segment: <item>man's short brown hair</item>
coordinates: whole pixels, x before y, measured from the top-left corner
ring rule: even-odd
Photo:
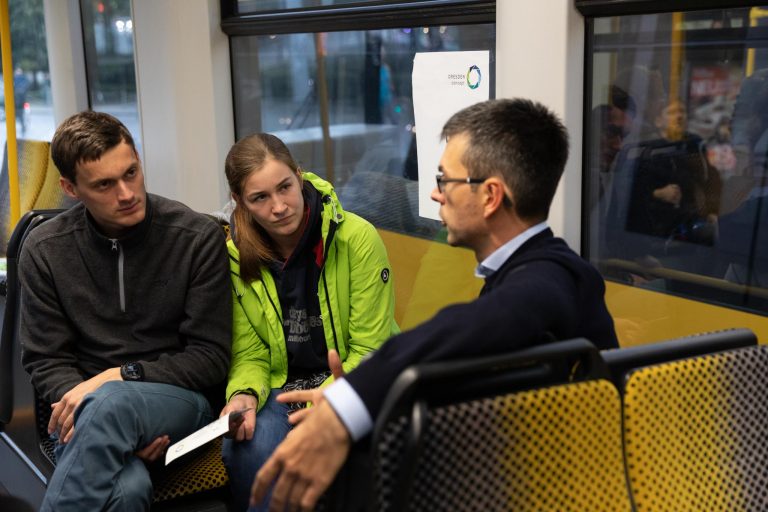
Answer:
[[[456,113],[445,124],[441,136],[447,140],[454,135],[465,134],[469,137],[468,148],[463,155],[462,162],[469,172],[470,177],[484,179],[495,175],[501,177],[513,194],[515,212],[520,218],[533,221],[541,221],[547,218],[550,206],[568,157],[568,135],[565,127],[555,114],[541,104],[525,99],[496,99],[475,104]]]
[[[99,160],[103,154],[117,146],[122,142],[127,143],[136,152],[134,141],[128,129],[115,117],[106,113],[90,111],[83,111],[68,118],[57,128],[51,143],[51,156],[61,175],[72,183],[76,183],[76,166],[81,163]]]

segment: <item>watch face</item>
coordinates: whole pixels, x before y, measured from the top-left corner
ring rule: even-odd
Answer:
[[[137,381],[143,379],[143,370],[142,366],[138,363],[125,363],[121,368],[121,373],[124,380],[133,380]]]

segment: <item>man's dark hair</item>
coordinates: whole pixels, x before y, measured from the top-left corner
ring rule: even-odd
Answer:
[[[68,118],[57,128],[51,143],[51,156],[61,175],[73,183],[76,183],[76,168],[78,164],[99,160],[105,153],[123,142],[127,143],[136,152],[134,141],[129,131],[117,118],[105,113],[89,111],[83,111]]]
[[[615,85],[611,85],[609,95],[609,104],[634,117],[637,112],[636,104],[634,98],[623,89]]]
[[[568,136],[566,128],[554,114],[541,104],[526,99],[499,99],[479,103],[464,109],[453,115],[444,126],[441,136],[447,140],[454,135],[466,134],[469,138],[468,147],[462,158],[462,162],[473,178],[501,177],[512,192],[517,215],[524,220],[543,220],[547,218],[549,209],[568,156]]]

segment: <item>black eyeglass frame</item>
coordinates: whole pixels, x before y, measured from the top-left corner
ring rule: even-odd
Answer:
[[[440,194],[445,194],[443,185],[446,183],[457,183],[476,184],[480,184],[485,182],[488,178],[473,178],[469,177],[463,178],[447,178],[440,174],[435,175],[436,180],[437,188]]]

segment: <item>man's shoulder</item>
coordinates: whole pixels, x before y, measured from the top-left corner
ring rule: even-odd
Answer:
[[[158,225],[173,229],[188,230],[195,232],[214,231],[216,227],[216,222],[211,218],[201,213],[194,211],[186,205],[178,201],[154,194],[147,194],[152,202],[153,216],[153,222]]]
[[[519,251],[512,255],[502,267],[508,273],[517,269],[524,268],[533,271],[539,270],[545,274],[550,271],[547,267],[556,266],[579,274],[595,269],[577,253],[571,249],[563,239],[551,235],[537,237],[522,247]]]
[[[25,246],[33,246],[51,240],[66,240],[72,237],[74,232],[84,227],[84,221],[83,208],[82,204],[78,203],[69,209],[35,227],[28,235],[24,243]]]

